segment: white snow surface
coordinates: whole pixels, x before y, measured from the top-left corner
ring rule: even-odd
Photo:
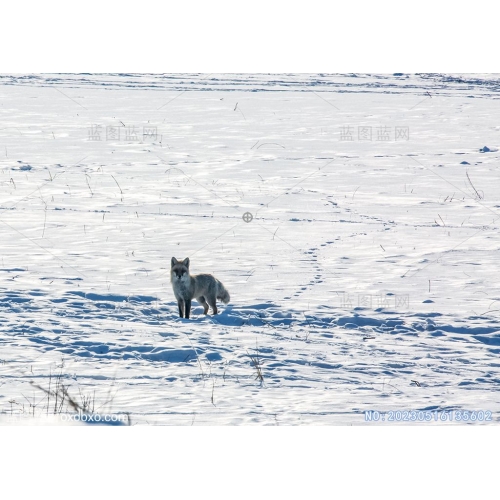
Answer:
[[[292,75],[228,75],[40,74],[0,76],[0,423],[44,423],[55,407],[39,387],[50,388],[58,376],[75,400],[92,399],[95,413],[127,416],[133,424],[202,425],[383,425],[364,422],[366,410],[490,410],[498,423],[500,371],[500,252],[499,75]],[[191,319],[180,319],[169,280],[170,257],[190,257],[192,273],[213,273],[230,290],[231,302],[214,317],[205,315],[195,301]],[[242,219],[246,211],[254,217],[249,223]]]

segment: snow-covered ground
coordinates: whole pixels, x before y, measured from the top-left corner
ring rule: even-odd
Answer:
[[[133,424],[324,424],[383,425],[365,421],[365,411],[491,411],[493,423],[500,419],[500,265],[500,153],[500,75],[70,75],[0,75],[0,423],[50,423],[75,409],[66,403],[60,406],[43,391],[64,386],[75,401],[99,414],[121,415]],[[231,292],[231,302],[215,317],[204,317],[197,303],[190,320],[180,319],[169,280],[170,257],[191,258],[191,272],[212,272]]]

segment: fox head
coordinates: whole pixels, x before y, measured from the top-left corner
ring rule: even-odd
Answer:
[[[184,258],[186,259],[180,261],[173,257],[172,256],[171,263],[171,281],[183,281],[189,279],[189,262],[190,264],[189,258]]]

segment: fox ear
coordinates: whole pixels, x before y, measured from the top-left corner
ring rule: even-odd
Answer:
[[[171,262],[171,267],[175,267],[173,266],[179,263],[178,262],[176,258],[174,257],[172,257]]]
[[[189,258],[188,258],[184,259],[184,260],[182,264],[189,268],[190,261]]]

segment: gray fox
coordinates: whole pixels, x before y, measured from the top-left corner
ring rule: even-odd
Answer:
[[[171,258],[171,280],[174,293],[178,303],[180,317],[189,319],[192,299],[195,298],[203,306],[205,316],[211,306],[213,314],[217,314],[216,300],[218,299],[227,304],[230,300],[230,295],[222,283],[213,276],[209,274],[190,275],[189,270],[190,259],[178,260],[174,257]]]

